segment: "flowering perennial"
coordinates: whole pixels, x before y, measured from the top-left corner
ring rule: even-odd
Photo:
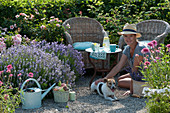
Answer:
[[[12,82],[13,82],[15,87],[18,87],[18,85],[21,85],[17,79],[17,77],[21,77],[21,82],[24,82],[28,77],[32,77],[36,79],[41,83],[43,88],[46,88],[50,86],[54,83],[59,81],[60,80],[64,82],[68,80],[70,84],[74,84],[76,76],[74,70],[71,70],[70,66],[64,62],[65,61],[59,59],[58,57],[53,54],[55,53],[47,53],[42,50],[32,46],[28,46],[21,45],[17,46],[14,46],[5,51],[0,54],[2,54],[0,57],[0,70],[5,70],[6,72],[6,65],[10,63],[12,65],[11,74],[13,74],[12,78]]]

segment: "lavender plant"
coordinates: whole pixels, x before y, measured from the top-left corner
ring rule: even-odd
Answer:
[[[39,49],[34,46],[28,46],[20,45],[18,46],[13,46],[7,50],[2,52],[0,58],[0,70],[5,70],[7,64],[12,64],[13,68],[11,71],[11,74],[13,74],[12,78],[12,82],[14,85],[14,87],[18,87],[19,83],[19,82],[17,79],[17,75],[21,73],[21,75],[20,75],[22,79],[21,82],[25,81],[29,76],[28,73],[32,72],[34,74],[33,78],[37,79],[40,83],[42,87],[42,88],[46,88],[50,86],[54,83],[59,81],[60,80],[64,82],[68,81],[71,85],[73,85],[75,81],[76,77],[74,70],[71,70],[71,67],[62,60],[59,59],[57,55],[56,57],[54,52],[48,53],[47,53],[41,49]]]
[[[64,64],[69,65],[72,71],[73,70],[75,72],[76,78],[77,78],[82,75],[83,75],[85,71],[84,67],[83,69],[84,63],[82,61],[83,58],[81,53],[74,49],[72,45],[68,44],[70,45],[67,46],[63,44],[58,44],[57,42],[47,43],[44,39],[43,41],[38,43],[35,45],[33,46],[35,46],[42,49],[44,51],[49,52],[47,53],[52,53],[56,56],[63,61],[64,61]]]

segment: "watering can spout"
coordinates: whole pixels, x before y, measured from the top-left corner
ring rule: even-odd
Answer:
[[[56,84],[55,82],[51,87],[46,90],[42,95],[42,99],[41,97],[42,100],[47,94]]]

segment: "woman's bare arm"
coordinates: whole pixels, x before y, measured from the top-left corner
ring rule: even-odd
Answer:
[[[107,75],[105,78],[111,78],[115,76],[122,68],[125,64],[127,60],[127,56],[123,54],[122,55],[122,56],[118,64],[115,66],[113,68]]]
[[[134,59],[133,68],[132,69],[132,73],[135,72],[139,71],[138,70],[138,66],[140,66],[140,62],[144,61],[143,60],[143,56],[136,56]]]

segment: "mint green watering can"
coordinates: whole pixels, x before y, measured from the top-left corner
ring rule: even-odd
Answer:
[[[24,82],[21,87],[22,94],[21,92],[22,107],[24,109],[32,109],[41,107],[41,103],[42,99],[46,96],[49,91],[54,87],[56,83],[54,83],[51,87],[46,90],[42,90],[40,85],[37,80],[33,79],[34,78],[30,78],[25,81]],[[28,81],[32,81],[36,82],[36,83],[38,87],[39,88],[28,88],[23,90],[24,86],[27,82],[30,82]],[[41,92],[43,91],[45,91],[42,95]]]

